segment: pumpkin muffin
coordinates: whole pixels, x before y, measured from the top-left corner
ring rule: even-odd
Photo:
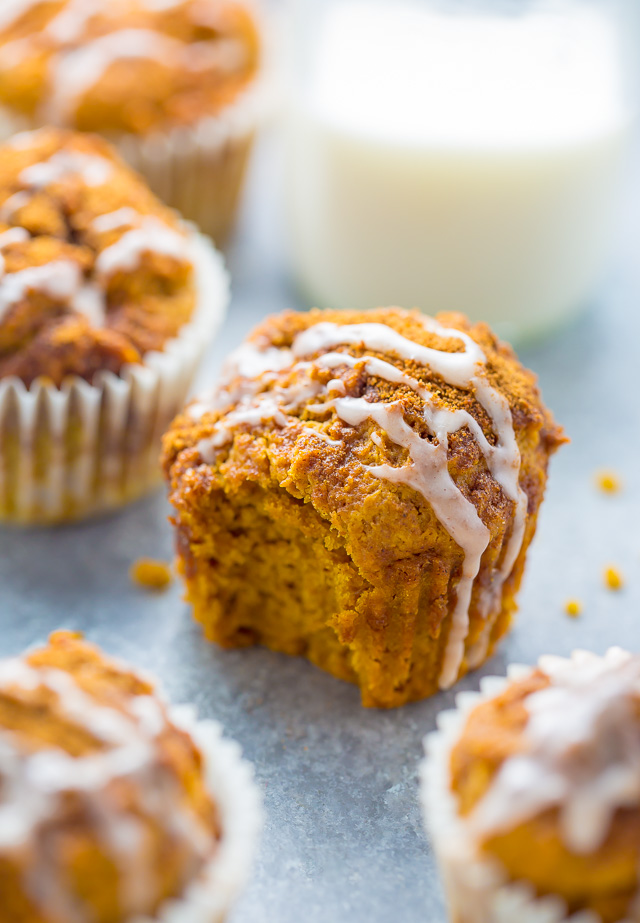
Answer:
[[[259,805],[248,766],[239,759],[235,746],[221,740],[218,727],[192,718],[164,704],[151,679],[112,659],[70,632],[57,632],[46,647],[0,663],[0,920],[4,923],[122,923],[169,919],[194,920],[221,921],[245,876],[257,827]]]
[[[226,647],[262,644],[279,651],[302,655],[336,676],[359,685],[365,706],[393,707],[451,686],[466,671],[483,663],[509,627],[546,480],[548,458],[564,438],[543,404],[533,375],[522,368],[510,347],[499,342],[485,324],[472,325],[461,315],[440,315],[437,320],[393,307],[370,312],[320,311],[281,314],[264,322],[229,360],[217,390],[179,415],[164,440],[164,465],[174,511],[179,565],[186,582],[187,596],[208,637]]]
[[[121,161],[107,143],[97,137],[49,129],[19,134],[0,149],[0,519],[24,522],[58,521],[116,506],[143,493],[158,481],[157,451],[161,433],[184,400],[199,358],[226,305],[226,279],[218,255],[152,194],[144,183]]]
[[[511,681],[490,678],[483,695],[463,694],[458,712],[442,715],[441,731],[425,741],[428,756],[423,768],[425,822],[430,830],[446,882],[452,918],[457,923],[501,923],[517,919],[523,923],[554,923],[581,918],[596,923],[620,923],[640,918],[640,659],[614,647],[603,658],[581,650],[568,659],[541,657],[538,669],[514,668]]]
[[[264,82],[262,78],[262,41],[255,11],[242,0],[171,0],[160,3],[143,0],[23,0],[0,10],[0,105],[8,133],[24,128],[48,125],[98,133],[112,141],[133,167],[143,174],[158,195],[222,243],[231,227],[253,137],[264,108]]]

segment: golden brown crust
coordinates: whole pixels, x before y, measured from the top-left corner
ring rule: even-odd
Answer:
[[[309,374],[323,385],[321,396],[313,395],[287,410],[288,426],[280,427],[271,419],[250,423],[234,420],[233,406],[210,410],[195,421],[188,411],[176,420],[164,442],[164,467],[176,513],[178,549],[190,599],[209,636],[225,646],[260,643],[291,653],[302,653],[332,673],[360,684],[365,705],[392,706],[435,692],[464,554],[421,495],[410,487],[373,476],[363,466],[407,463],[407,451],[388,438],[375,438],[378,428],[369,420],[355,427],[343,422],[328,402],[326,414],[317,412],[328,382],[337,370],[316,368]],[[440,315],[440,323],[468,332],[487,354],[489,380],[508,400],[522,457],[521,484],[528,496],[529,509],[522,551],[506,584],[489,642],[489,651],[508,626],[545,482],[548,456],[565,438],[542,403],[532,374],[521,368],[510,348],[498,342],[485,325],[472,326],[460,315]],[[449,473],[464,496],[473,503],[492,537],[474,588],[468,644],[471,648],[485,626],[480,596],[492,593],[492,581],[512,526],[513,506],[490,474],[477,442],[466,428],[449,438]],[[367,312],[334,311],[284,314],[266,320],[249,338],[260,347],[289,347],[298,333],[320,322],[385,324],[419,344],[452,351],[460,350],[460,340],[444,341],[426,329],[419,314],[391,308]],[[404,418],[423,438],[432,438],[423,417],[421,400],[412,388],[370,375],[362,366],[339,370],[347,395],[373,401],[401,400]],[[466,410],[480,423],[490,443],[496,440],[487,414],[468,390],[451,387],[427,368],[394,355],[367,350],[366,354],[381,357],[430,387],[441,407]],[[266,374],[261,389],[267,394],[292,385],[291,369]],[[206,462],[199,447],[224,426],[230,437]],[[243,386],[242,376],[226,384],[229,395]],[[366,352],[355,344],[348,351],[356,357]]]
[[[28,385],[41,375],[58,386],[70,374],[91,381],[97,371],[119,372],[128,363],[139,363],[146,351],[161,350],[190,317],[196,305],[191,261],[165,252],[142,251],[132,266],[104,274],[100,269],[99,256],[132,228],[127,224],[102,230],[93,223],[102,216],[127,208],[135,221],[153,220],[183,240],[184,232],[174,213],[159,203],[141,180],[120,161],[108,144],[98,138],[53,130],[43,130],[18,137],[0,148],[0,234],[11,232],[0,240],[5,272],[0,284],[0,378],[15,375]],[[67,292],[27,285],[18,298],[3,295],[11,290],[12,274],[61,262],[69,269],[76,270],[82,286],[97,289],[101,316],[95,317]],[[93,167],[103,165],[107,181],[93,184],[77,169],[51,179],[41,188],[30,185],[28,167],[53,161],[57,157],[84,157]],[[13,227],[27,230],[24,241],[10,238]]]
[[[638,892],[639,885],[640,829],[640,808],[619,809],[614,813],[610,829],[603,843],[594,851],[578,854],[570,849],[562,835],[560,809],[553,808],[542,811],[532,819],[515,825],[507,831],[483,837],[480,844],[484,852],[499,860],[510,880],[530,883],[538,895],[557,894],[565,900],[571,913],[581,910],[592,910],[606,923],[616,923],[626,917]],[[451,784],[461,816],[468,817],[485,794],[506,760],[527,752],[529,747],[525,732],[529,716],[525,701],[529,695],[548,687],[552,681],[539,668],[525,679],[510,684],[502,694],[476,707],[469,716],[462,734],[451,753]],[[637,714],[640,719],[640,697]]]
[[[131,829],[135,830],[141,855],[118,856],[118,848],[105,834],[105,829],[95,812],[101,792],[84,798],[81,789],[74,791],[75,779],[69,779],[70,789],[40,831],[38,848],[44,848],[44,839],[56,856],[56,872],[60,877],[60,893],[68,893],[86,907],[88,916],[102,923],[125,923],[120,882],[122,860],[152,871],[152,890],[143,913],[154,914],[160,904],[170,896],[179,896],[192,875],[197,874],[201,861],[191,854],[182,838],[168,836],[149,807],[153,802],[153,792],[141,791],[134,772],[114,777],[105,787],[103,809],[128,818]],[[103,755],[109,746],[61,707],[59,697],[44,684],[30,688],[5,683],[0,694],[0,728],[20,758],[29,754],[62,751],[76,759]],[[49,646],[26,655],[25,662],[37,671],[52,670],[69,674],[75,686],[95,704],[130,717],[137,697],[156,696],[152,683],[107,658],[77,635],[62,630],[51,636]],[[201,754],[189,736],[170,722],[165,707],[161,705],[163,725],[154,741],[157,781],[169,812],[176,807],[174,788],[181,790],[180,802],[207,834],[212,855],[220,834],[216,808],[206,788]],[[17,850],[0,848],[1,923],[47,923],[55,917],[55,907],[42,906],[28,886],[34,860],[30,847]]]
[[[29,7],[0,31],[0,103],[31,120],[107,134],[131,133],[145,135],[179,126],[189,126],[217,113],[234,101],[255,76],[260,60],[260,39],[255,18],[243,3],[232,0],[185,0],[163,9],[139,0],[110,0],[95,5],[94,13],[84,22],[76,0],[49,1]],[[127,44],[127,31],[139,30],[138,55],[113,55],[110,63],[97,71],[96,77],[71,104],[69,110],[56,104],[56,73],[83,54],[93,66],[103,53],[101,43],[105,36],[117,34],[121,49]],[[69,18],[63,30],[56,26],[65,14]]]

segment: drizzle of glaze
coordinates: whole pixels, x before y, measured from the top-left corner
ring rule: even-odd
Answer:
[[[6,29],[12,25],[23,15],[30,9],[48,2],[49,3],[57,2],[57,0],[3,0],[0,10],[0,29]]]
[[[96,84],[113,63],[124,60],[147,59],[162,61],[181,59],[188,47],[177,40],[150,29],[122,29],[97,38],[54,58],[51,63],[50,84],[50,96],[43,106],[43,114],[54,124],[68,124],[82,96]]]
[[[31,238],[27,230],[21,227],[12,227],[0,234],[0,249],[11,244],[16,243],[25,242]]]
[[[184,235],[172,229],[153,216],[143,216],[139,218],[138,226],[126,232],[113,244],[102,251],[96,261],[96,270],[100,275],[109,276],[118,271],[130,272],[136,269],[143,253],[155,253],[169,256],[180,261],[188,261],[188,241]]]
[[[366,374],[409,387],[423,400],[422,414],[436,442],[423,439],[405,422],[402,402],[373,402],[344,395],[305,407],[308,412],[323,414],[333,409],[343,422],[357,427],[369,419],[384,431],[389,439],[407,450],[410,462],[397,468],[387,464],[365,467],[372,475],[416,489],[428,502],[439,520],[465,554],[439,680],[442,689],[454,684],[462,664],[469,627],[469,609],[473,584],[491,537],[472,502],[463,495],[448,472],[448,436],[465,428],[471,432],[486,460],[489,471],[514,506],[513,524],[493,591],[497,595],[513,567],[523,543],[528,498],[519,485],[520,457],[509,406],[505,398],[491,386],[485,374],[486,359],[480,346],[464,332],[442,327],[436,320],[424,316],[421,321],[429,331],[445,339],[454,339],[465,348],[453,353],[416,344],[385,324],[369,323],[342,325],[321,322],[297,335],[290,350],[246,342],[227,363],[212,405],[201,402],[190,411],[195,418],[210,409],[223,410],[233,407],[214,427],[213,435],[196,446],[204,461],[213,462],[217,449],[232,440],[234,427],[245,424],[253,428],[271,419],[280,428],[294,422],[286,414],[322,393],[341,390],[332,378],[332,389],[325,389],[309,372],[314,368],[362,367]],[[472,392],[491,420],[496,442],[492,446],[474,417],[464,410],[451,411],[438,402],[430,389],[388,361],[372,356],[357,357],[335,350],[336,346],[360,346],[375,352],[392,353],[427,368],[451,385]],[[292,384],[265,389],[280,371],[291,369]],[[487,645],[490,626],[487,614]]]
[[[103,0],[68,0],[67,4],[45,27],[44,32],[53,39],[63,45],[80,39],[87,24],[104,5]]]
[[[160,12],[177,8],[185,4],[187,0],[140,0],[142,6],[153,12]]]
[[[640,805],[640,727],[638,723],[638,707],[640,703],[640,657],[612,647],[603,658],[582,650],[569,660],[553,657],[541,657],[540,668],[551,679],[551,685],[526,697],[524,704],[529,716],[524,732],[525,746],[523,752],[507,759],[495,775],[489,788],[472,813],[470,823],[475,834],[484,837],[510,830],[552,807],[559,808],[561,833],[567,848],[577,854],[593,854],[605,841],[616,809]]]
[[[15,243],[19,243],[28,240],[30,236],[24,228],[18,227],[11,228],[4,232],[0,233],[0,276],[4,275],[5,267],[4,255],[2,255],[2,251],[5,247]]]
[[[26,850],[30,856],[30,873],[24,876],[30,895],[48,919],[84,920],[63,883],[42,831],[61,812],[70,792],[82,807],[103,848],[119,870],[121,911],[127,919],[147,910],[157,893],[157,878],[147,850],[140,848],[144,829],[135,816],[119,809],[109,794],[109,786],[121,778],[134,781],[144,810],[173,841],[183,843],[193,854],[195,864],[204,860],[211,840],[194,814],[185,805],[176,780],[163,770],[156,743],[166,723],[160,703],[150,696],[131,696],[127,713],[102,705],[80,689],[72,676],[58,669],[29,666],[23,659],[0,661],[0,691],[20,701],[22,690],[46,689],[55,696],[57,713],[98,741],[102,747],[83,756],[72,756],[55,747],[33,751],[21,747],[14,733],[0,728],[0,780],[3,796],[0,806],[0,850]]]
[[[4,144],[8,147],[18,150],[25,150],[35,145],[42,136],[48,129],[46,127],[21,131],[11,136]]]
[[[56,300],[67,300],[76,295],[81,285],[82,275],[78,264],[68,260],[59,260],[38,266],[31,267],[17,272],[4,274],[0,280],[0,319],[14,305],[22,301],[29,290],[39,291]]]
[[[78,151],[62,149],[56,152],[49,160],[33,164],[22,171],[19,175],[19,180],[23,186],[35,190],[43,189],[56,182],[78,176],[89,187],[104,185],[112,174],[112,168],[109,162],[101,157],[88,155]]]
[[[20,172],[18,180],[25,188],[13,194],[0,207],[0,219],[9,222],[15,212],[29,204],[34,193],[62,180],[77,177],[89,187],[103,185],[110,177],[112,168],[108,161],[100,157],[85,154],[79,151],[61,149],[47,160],[30,165]],[[27,149],[37,132],[24,132],[14,137],[12,146],[22,149]]]
[[[29,204],[32,197],[29,192],[23,190],[13,194],[7,198],[0,208],[0,218],[8,224],[15,212]]]
[[[139,213],[130,207],[126,206],[114,211],[97,216],[92,222],[92,226],[97,232],[101,233],[116,229],[123,227],[129,227],[135,225],[140,217]]]

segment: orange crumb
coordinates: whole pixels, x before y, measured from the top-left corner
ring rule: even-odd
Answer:
[[[607,493],[615,493],[619,492],[622,486],[621,480],[616,473],[610,470],[604,470],[596,473],[596,484],[601,491]]]
[[[158,561],[148,558],[139,558],[132,566],[130,570],[131,579],[136,583],[143,587],[155,590],[163,590],[172,582],[172,575],[170,565],[162,561]]]
[[[581,615],[583,607],[581,602],[576,599],[569,599],[565,604],[565,611],[567,615],[573,618],[577,618]]]
[[[605,568],[604,575],[605,584],[609,590],[618,591],[624,586],[624,581],[622,575],[618,569],[612,566]]]

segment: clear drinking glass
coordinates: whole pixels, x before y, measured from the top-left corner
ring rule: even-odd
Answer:
[[[608,257],[617,196],[633,119],[629,65],[636,49],[627,46],[640,32],[636,0],[371,0],[294,0],[290,18],[292,75],[288,112],[286,190],[293,272],[308,300],[321,306],[366,308],[393,303],[431,313],[453,310],[490,322],[502,335],[518,341],[540,335],[561,324],[585,304],[602,276]]]

